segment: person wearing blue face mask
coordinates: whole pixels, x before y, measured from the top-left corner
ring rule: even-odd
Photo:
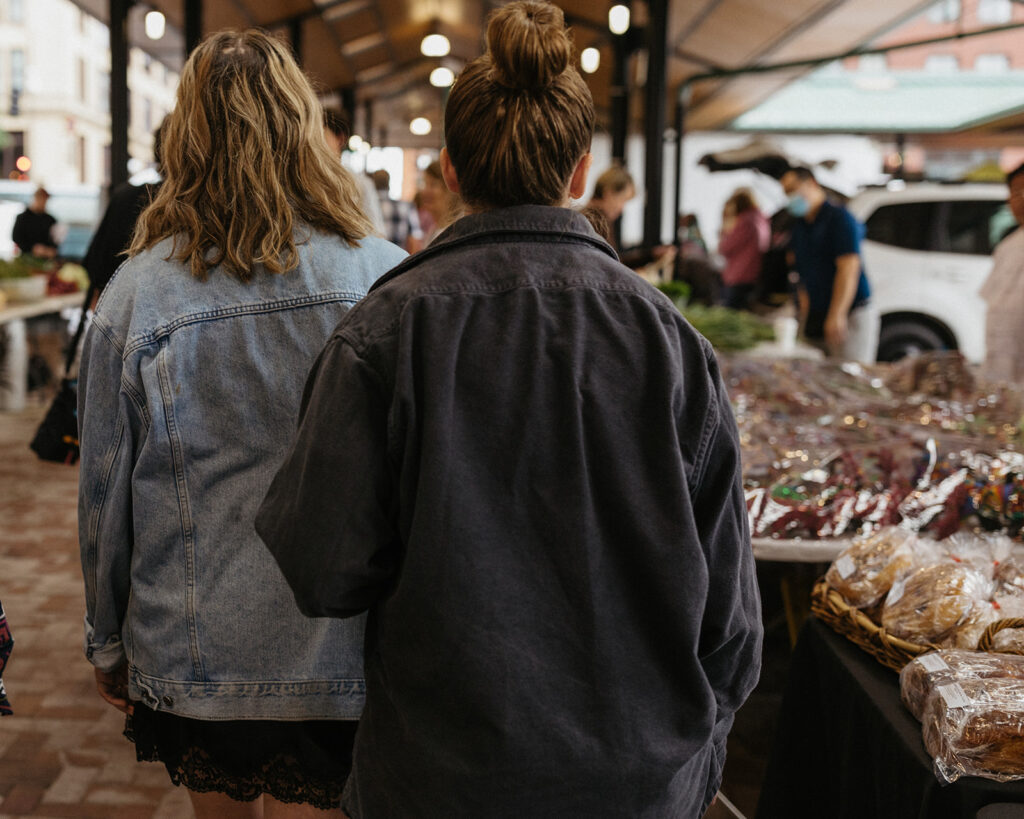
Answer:
[[[864,228],[845,208],[830,201],[810,170],[798,166],[786,172],[780,181],[788,198],[787,209],[795,219],[789,246],[800,282],[798,293],[804,337],[831,356],[868,363],[875,362],[878,342],[879,320],[877,310],[870,302],[871,291],[860,254],[860,242]]]

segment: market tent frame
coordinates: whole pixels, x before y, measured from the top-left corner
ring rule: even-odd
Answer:
[[[606,14],[612,3],[595,3],[591,0],[557,0],[573,30],[577,48],[596,47],[602,55],[597,72],[585,76],[593,93],[601,127],[610,132],[614,157],[623,158],[628,132],[643,132],[646,146],[644,240],[651,245],[660,243],[662,187],[667,177],[661,149],[666,138],[679,141],[682,129],[669,130],[667,116],[684,85],[692,90],[686,102],[686,127],[691,130],[720,130],[813,68],[799,62],[861,47],[932,4],[930,0],[641,0],[631,0],[632,26],[623,36],[609,33]],[[129,41],[171,66],[179,65],[192,46],[208,33],[227,28],[260,27],[285,37],[320,91],[348,107],[360,130],[374,140],[407,147],[439,147],[442,129],[437,126],[429,137],[414,137],[403,125],[416,115],[440,122],[446,92],[430,87],[427,77],[439,60],[420,55],[419,43],[427,33],[444,33],[451,43],[451,54],[443,59],[457,67],[480,53],[486,18],[501,0],[144,0],[72,0],[110,26],[111,45],[112,185],[127,180],[127,55]],[[163,41],[147,41],[128,17],[132,7],[162,11],[168,20],[167,34]],[[786,66],[769,72],[757,70],[767,64]]]

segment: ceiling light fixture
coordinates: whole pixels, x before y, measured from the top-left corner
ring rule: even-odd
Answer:
[[[614,34],[620,35],[625,33],[630,28],[630,11],[628,7],[624,5],[618,4],[611,7],[608,14],[608,22],[610,31]]]
[[[424,37],[421,43],[421,52],[424,56],[431,57],[442,57],[448,55],[451,49],[450,43],[447,37],[442,34],[434,33]]]
[[[430,133],[432,129],[432,125],[428,119],[424,117],[417,117],[410,122],[410,130],[412,134],[419,136],[424,136]]]
[[[440,66],[432,70],[429,78],[430,84],[435,87],[442,88],[448,87],[452,85],[454,81],[454,72],[449,68],[445,66]]]
[[[354,134],[349,138],[348,145],[349,150],[356,152],[360,151],[361,147],[364,143],[363,139],[359,134]]]
[[[588,47],[582,51],[580,57],[581,67],[584,72],[591,74],[597,71],[600,64],[600,53],[598,49],[593,47]]]
[[[155,10],[151,10],[145,14],[144,21],[144,28],[146,36],[152,40],[159,40],[164,36],[166,23],[164,14]]]

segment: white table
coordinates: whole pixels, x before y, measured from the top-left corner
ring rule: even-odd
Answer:
[[[77,292],[56,296],[47,297],[37,301],[9,303],[4,309],[0,309],[0,326],[6,330],[8,347],[6,357],[0,364],[0,371],[3,375],[0,385],[0,411],[18,412],[24,408],[26,398],[28,357],[26,319],[42,315],[60,313],[65,310],[81,307],[85,293]]]
[[[817,563],[831,563],[843,549],[850,545],[852,539],[843,537],[814,539],[780,539],[756,537],[751,540],[755,559],[776,562]]]

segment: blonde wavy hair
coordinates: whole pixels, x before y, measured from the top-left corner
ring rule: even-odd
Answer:
[[[193,275],[203,279],[211,268],[218,267],[246,282],[258,264],[270,273],[283,273],[298,266],[297,245],[309,237],[297,236],[297,223],[338,235],[352,246],[373,230],[361,208],[357,184],[328,147],[324,137],[322,109],[309,82],[283,43],[259,30],[210,34],[192,53],[183,69],[174,111],[168,116],[163,147],[164,183],[139,219],[128,255],[136,255],[169,237],[175,241],[170,258],[187,263]]]

